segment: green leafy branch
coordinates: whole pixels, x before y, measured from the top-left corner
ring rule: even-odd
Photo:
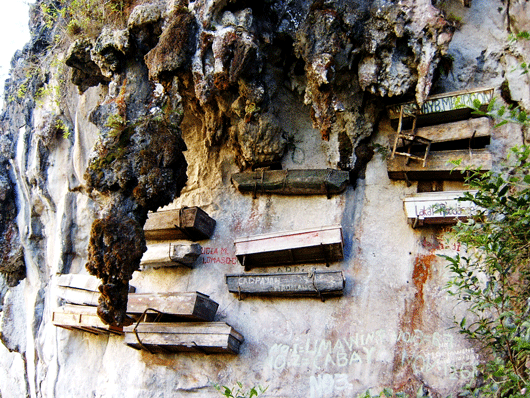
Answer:
[[[217,384],[214,384],[214,387],[224,396],[228,398],[248,398],[257,397],[268,389],[268,387],[263,388],[262,386],[252,387],[248,390],[244,388],[242,382],[237,382],[235,387],[231,388],[225,386],[221,386]]]

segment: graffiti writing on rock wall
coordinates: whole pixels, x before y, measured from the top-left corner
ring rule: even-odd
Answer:
[[[202,264],[238,264],[237,258],[235,256],[227,247],[203,247],[201,252],[202,256]]]
[[[450,228],[444,228],[441,232],[436,234],[432,233],[427,236],[423,236],[420,241],[422,248],[430,252],[440,251],[445,250],[450,250],[456,252],[460,252],[462,249],[461,243],[450,240],[450,236],[449,234],[451,230]]]
[[[304,339],[291,344],[278,343],[271,346],[268,353],[267,364],[273,372],[291,372],[309,374],[308,384],[311,398],[332,397],[353,392],[355,382],[371,375],[374,364],[386,364],[390,367],[397,363],[402,366],[409,366],[414,374],[421,375],[433,373],[448,380],[456,380],[471,379],[475,374],[478,361],[474,352],[470,349],[455,349],[452,333],[436,333],[429,334],[417,329],[413,332],[395,331],[381,329],[370,333],[350,333],[341,338],[327,339]],[[404,348],[400,350],[399,358],[393,358],[397,343]]]

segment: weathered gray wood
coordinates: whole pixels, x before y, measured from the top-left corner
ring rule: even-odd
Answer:
[[[201,245],[197,243],[188,244],[170,243],[149,243],[147,246],[147,250],[143,255],[141,261],[141,267],[170,267],[185,266],[192,269],[197,259],[201,255],[202,249]]]
[[[340,226],[333,226],[312,230],[305,230],[268,234],[235,239],[236,256],[241,264],[247,269],[284,264],[292,264],[316,262],[324,262],[328,263],[341,260],[343,256],[343,245],[342,230]]]
[[[100,294],[99,289],[101,282],[98,278],[89,275],[75,274],[62,274],[57,279],[57,296],[65,301],[65,302],[77,305],[97,306]],[[129,293],[134,293],[136,289],[134,286],[129,285]]]
[[[125,328],[125,343],[130,346],[137,349],[145,348],[153,352],[189,352],[220,353],[232,353],[237,354],[241,344],[244,340],[243,336],[227,324],[222,322],[204,323],[162,323],[158,322],[154,323],[142,323],[137,325],[132,325]]]
[[[424,168],[421,163],[411,161],[407,166],[405,157],[395,157],[392,159],[387,159],[387,166],[388,174],[391,179],[396,179],[421,180],[430,179],[463,180],[465,175],[460,172],[469,167],[473,170],[478,170],[479,168],[483,171],[491,170],[492,164],[492,156],[488,149],[475,149],[471,150],[437,151],[430,152]],[[460,165],[456,166],[449,162],[454,161],[462,159]]]
[[[214,231],[216,222],[208,214],[198,207],[186,207],[181,209],[156,212],[150,213],[144,227],[145,239],[152,240],[188,239],[194,241],[206,239],[210,238]]]
[[[237,173],[232,175],[232,182],[237,189],[242,192],[263,193],[267,193],[289,195],[306,195],[325,194],[327,195],[338,194],[344,191],[349,182],[349,172],[340,170],[328,169],[296,170],[265,170]]]
[[[97,277],[91,275],[75,274],[62,274],[57,277],[57,286],[79,289],[91,291],[98,291],[98,288],[101,282]]]
[[[165,314],[179,319],[212,321],[219,305],[208,296],[198,292],[173,292],[171,293],[143,293],[129,294],[128,298],[127,313],[136,316],[143,314],[147,308],[151,308]]]
[[[309,273],[273,273],[251,274],[232,274],[226,275],[226,281],[228,289],[231,293],[257,295],[299,296],[311,296],[318,297],[343,295],[345,283],[345,280],[342,271],[318,271],[314,270]]]
[[[99,291],[92,291],[67,287],[59,286],[57,292],[58,297],[64,300],[68,303],[76,304],[78,305],[97,306],[100,293]]]
[[[422,138],[429,140],[433,143],[440,142],[444,142],[475,138],[490,136],[493,126],[492,121],[488,118],[483,117],[448,123],[418,128],[416,130],[416,136]],[[402,134],[412,134],[412,130],[404,130]]]
[[[423,115],[436,113],[456,111],[460,110],[459,105],[472,105],[474,100],[478,99],[483,104],[487,104],[492,100],[494,88],[479,89],[468,90],[446,93],[430,96],[426,100],[420,109],[414,101],[393,105],[387,107],[388,114],[391,119],[398,119],[400,116],[401,107],[403,107],[403,116]]]
[[[85,306],[66,305],[61,307],[52,313],[52,323],[56,326],[71,330],[78,330],[96,334],[123,334],[123,328],[120,327],[110,326],[103,323],[97,314],[97,307]]]

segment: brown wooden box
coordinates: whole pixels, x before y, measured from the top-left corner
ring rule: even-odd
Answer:
[[[213,320],[219,305],[206,295],[199,292],[172,292],[170,293],[141,293],[129,294],[128,299],[127,314],[137,317],[144,313],[146,309],[151,308],[156,310],[166,315],[165,319],[169,316],[174,320],[209,321]],[[156,312],[149,310],[150,318],[156,317]]]
[[[145,239],[152,240],[186,239],[194,241],[208,239],[212,236],[216,223],[208,214],[198,207],[186,207],[176,210],[170,210],[150,213],[144,227]]]
[[[474,170],[486,171],[491,169],[492,165],[492,156],[488,149],[474,149],[470,151],[466,150],[436,151],[430,152],[426,160],[425,168],[421,162],[412,161],[407,164],[407,158],[399,156],[387,160],[387,167],[389,178],[394,179],[423,180],[434,180],[438,179],[457,180],[463,180],[465,176],[461,171],[468,167]],[[462,159],[458,166],[450,162]]]
[[[250,295],[304,296],[312,296],[316,297],[331,296],[343,296],[345,281],[342,271],[318,271],[314,270],[309,273],[271,273],[249,274],[226,275],[226,282],[231,293]]]
[[[333,226],[317,229],[269,234],[237,239],[235,241],[236,256],[241,264],[247,269],[285,264],[293,264],[319,262],[327,263],[342,260],[343,256],[343,247],[342,230],[340,226]]]
[[[229,325],[223,322],[177,323],[163,323],[159,322],[151,323],[142,323],[138,325],[132,325],[124,328],[125,334],[125,344],[136,349],[145,349],[151,352],[192,352],[215,353],[230,353],[237,354],[244,339],[242,335],[236,331]]]
[[[101,334],[123,334],[123,328],[120,327],[110,326],[103,323],[97,314],[97,307],[90,306],[70,305],[67,304],[58,308],[57,311],[52,312],[52,322],[55,326],[64,328],[70,330],[78,330],[87,332],[98,335]]]

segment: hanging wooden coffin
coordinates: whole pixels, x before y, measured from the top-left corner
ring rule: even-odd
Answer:
[[[228,290],[232,293],[247,295],[305,296],[312,296],[316,297],[331,296],[339,296],[344,294],[345,280],[342,271],[318,271],[314,270],[309,273],[271,273],[249,274],[226,275],[226,282],[228,286]]]
[[[212,236],[216,222],[208,214],[198,207],[186,207],[176,210],[170,210],[150,213],[144,227],[144,231],[146,239],[151,240],[167,240],[186,239],[194,241],[208,239]]]
[[[78,330],[88,332],[94,334],[116,334],[120,335],[123,334],[123,328],[114,326],[110,326],[103,323],[97,314],[97,307],[73,305],[65,304],[52,313],[52,322],[55,326],[71,330]]]
[[[417,117],[419,125],[426,124],[430,124],[445,123],[451,121],[467,119],[471,116],[471,109],[465,106],[473,106],[475,101],[479,101],[483,106],[487,106],[493,98],[494,88],[485,88],[483,89],[468,90],[445,93],[429,96],[420,108],[414,101],[388,106],[387,110],[389,118],[396,124],[400,117],[407,118]]]
[[[465,220],[470,216],[477,213],[479,210],[472,201],[459,201],[458,198],[463,196],[463,192],[459,191],[442,191],[440,192],[429,192],[412,195],[403,199],[404,208],[408,221],[413,227],[431,224],[453,224],[460,220]],[[472,194],[477,191],[469,191]]]
[[[285,264],[324,262],[329,265],[329,263],[343,259],[343,247],[342,230],[340,226],[332,226],[313,230],[308,230],[261,235],[252,237],[235,239],[235,246],[236,256],[241,264],[247,269]]]
[[[387,167],[389,178],[403,180],[463,180],[466,175],[461,172],[468,168],[474,170],[489,171],[492,166],[492,155],[488,149],[475,149],[471,150],[431,151],[426,159],[425,166],[420,162],[408,162],[408,158],[397,156],[392,159],[387,159]],[[456,165],[454,161],[460,161],[460,164]]]
[[[62,274],[57,279],[57,296],[68,303],[78,305],[97,306],[100,295],[99,288],[98,288],[101,283],[99,279],[91,275],[71,274]],[[129,292],[131,293],[135,291],[135,286],[129,286]]]
[[[342,193],[345,189],[349,182],[349,172],[340,170],[330,169],[296,170],[263,170],[248,172],[237,173],[232,175],[232,182],[237,189],[242,192],[281,194],[284,195],[310,195],[323,194],[330,195]]]
[[[156,311],[149,311],[149,318],[157,318],[160,314],[165,315],[163,319],[201,321],[212,321],[219,305],[206,295],[198,292],[173,292],[171,293],[141,293],[129,294],[127,308],[127,313],[137,318],[150,308]]]
[[[168,267],[185,266],[192,269],[198,257],[201,255],[202,249],[201,245],[197,243],[186,243],[182,244],[178,243],[151,243],[147,245],[147,251],[143,254],[140,265],[143,267]]]
[[[62,274],[57,279],[58,288],[57,293],[58,297],[69,303],[73,304],[91,306],[97,306],[100,293],[98,288],[101,283],[99,279],[91,275],[71,274]]]
[[[243,336],[226,323],[222,322],[176,323],[163,323],[159,322],[151,323],[146,323],[142,322],[137,325],[132,325],[124,328],[125,334],[125,343],[129,346],[138,349],[143,349],[153,352],[191,352],[214,353],[228,353],[237,354],[241,345],[244,340]]]

